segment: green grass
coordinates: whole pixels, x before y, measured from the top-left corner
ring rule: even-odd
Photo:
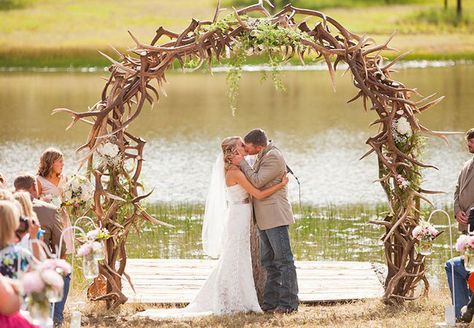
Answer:
[[[157,28],[163,26],[173,31],[181,31],[188,25],[192,17],[203,20],[212,18],[216,4],[216,0],[162,0],[158,1],[138,0],[134,1],[118,0],[83,0],[79,1],[61,0],[0,0],[0,67],[65,67],[108,66],[108,61],[97,53],[97,49],[109,51],[109,46],[127,50],[134,45],[126,30],[131,30],[141,41],[148,42],[152,39]],[[385,0],[294,0],[296,6],[324,9],[325,13],[335,18],[352,32],[374,36],[379,43],[395,30],[399,32],[393,41],[393,46],[403,51],[415,49],[410,58],[417,59],[472,59],[474,52],[474,1],[464,1],[464,17],[459,21],[454,14],[454,2],[450,1],[450,11],[442,11],[442,0],[391,0],[391,6],[385,5]],[[257,2],[252,0],[235,0],[244,1]],[[232,0],[227,0],[228,6]],[[389,53],[389,57],[396,56]]]
[[[294,0],[290,2],[296,7],[313,9],[318,10],[329,8],[360,8],[376,6],[393,5],[397,5],[401,4],[405,5],[422,4],[427,4],[440,3],[439,1],[433,0]],[[222,3],[229,6],[237,6],[239,7],[251,5],[256,2],[252,0],[226,0]],[[274,10],[278,10],[291,1],[288,0],[273,0],[272,2],[276,5]]]

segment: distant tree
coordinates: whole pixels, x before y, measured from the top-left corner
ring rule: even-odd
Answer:
[[[462,0],[457,0],[457,6],[456,8],[457,16],[460,17],[462,16]]]
[[[447,10],[448,6],[448,0],[444,0],[444,9]]]

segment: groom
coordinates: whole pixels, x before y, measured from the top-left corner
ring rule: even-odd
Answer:
[[[298,310],[298,290],[296,270],[289,240],[289,224],[294,223],[293,213],[287,197],[287,189],[286,187],[261,200],[253,199],[255,220],[259,229],[261,261],[267,272],[267,278],[264,293],[264,302],[262,306],[262,311],[276,313],[290,313]],[[254,186],[259,189],[268,188],[280,182],[283,175],[286,171],[286,163],[279,149],[269,142],[265,133],[262,129],[254,129],[244,137],[245,149],[249,155],[258,155],[253,168],[240,156],[235,156],[233,161],[234,165],[239,165],[243,172]]]

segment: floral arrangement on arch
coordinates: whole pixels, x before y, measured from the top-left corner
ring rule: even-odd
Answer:
[[[409,138],[413,135],[413,131],[411,126],[409,122],[406,117],[402,116],[401,117],[394,121],[393,122],[392,131],[393,137],[396,143],[401,143],[403,144],[407,142]]]
[[[103,164],[110,166],[115,167],[119,166],[122,162],[122,158],[120,154],[120,150],[118,146],[114,143],[109,141],[104,143],[97,147],[96,152],[96,153],[101,160]]]

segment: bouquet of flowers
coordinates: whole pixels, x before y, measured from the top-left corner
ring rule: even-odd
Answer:
[[[419,224],[414,228],[412,232],[412,236],[419,241],[418,246],[418,252],[422,255],[427,255],[431,254],[432,250],[432,242],[440,233],[432,224],[424,220],[420,220]]]
[[[92,185],[85,177],[78,175],[73,175],[68,181],[65,186],[64,191],[64,199],[61,206],[68,206],[79,207],[84,205],[92,199],[94,193],[94,189]]]
[[[34,324],[42,325],[47,324],[50,320],[49,316],[50,312],[50,303],[61,301],[63,297],[63,292],[64,282],[63,277],[71,272],[71,267],[65,260],[49,259],[41,263],[32,271],[25,273],[21,281],[24,293],[26,294],[29,314]]]
[[[464,265],[467,271],[474,271],[474,235],[462,235],[457,239],[456,244],[456,249],[464,255]]]
[[[41,196],[41,200],[54,205],[57,207],[61,207],[62,203],[61,198],[58,196],[49,193]]]

